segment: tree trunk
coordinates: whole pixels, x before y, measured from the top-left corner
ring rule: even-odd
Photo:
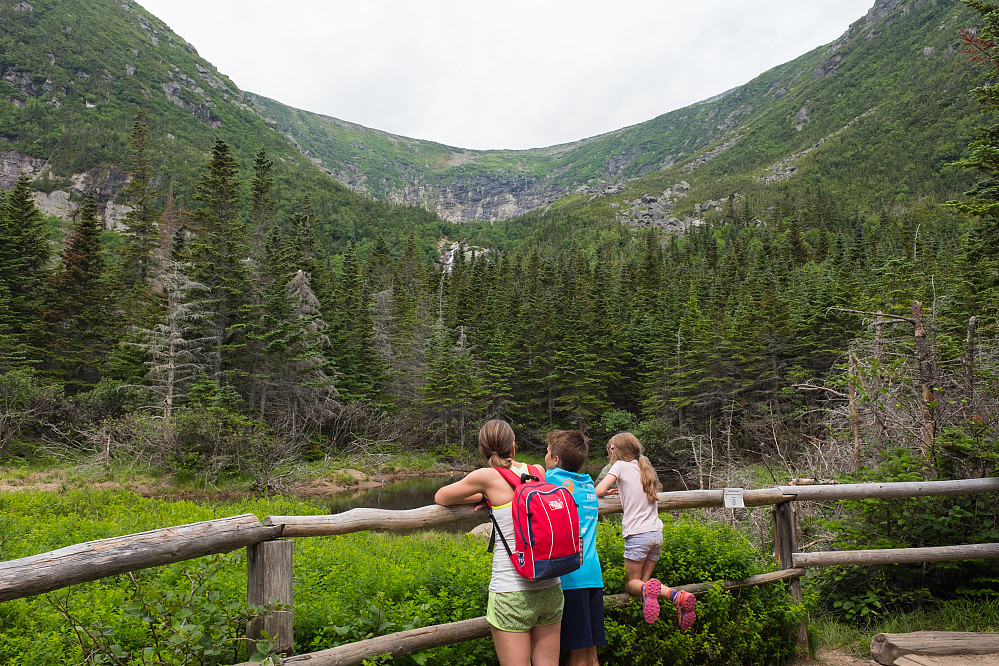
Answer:
[[[963,408],[964,418],[971,418],[975,394],[974,387],[974,369],[975,347],[975,339],[977,327],[977,318],[972,316],[968,323],[964,363],[964,374],[966,397]]]
[[[922,302],[916,301],[912,306],[915,333],[915,339],[920,380],[921,408],[920,420],[921,424],[921,451],[924,458],[931,459],[933,452],[933,443],[936,431],[935,414],[935,399],[933,393],[936,363],[935,356],[927,341]]]
[[[858,365],[856,356],[851,353],[849,363],[849,371],[850,377],[847,383],[849,408],[851,420],[851,425],[854,443],[853,452],[853,465],[855,473],[860,470],[860,463],[861,441],[859,429],[859,412],[856,401],[856,393],[854,379],[857,375],[857,369]]]

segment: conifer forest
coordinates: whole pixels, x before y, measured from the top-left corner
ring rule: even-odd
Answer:
[[[584,144],[594,160],[580,168],[587,186],[553,180],[565,195],[510,218],[449,222],[427,207],[401,205],[346,188],[290,147],[271,126],[236,104],[211,106],[210,118],[193,118],[179,102],[130,92],[94,110],[72,128],[68,108],[14,90],[10,75],[0,85],[0,146],[63,171],[33,178],[25,171],[0,192],[0,465],[113,464],[199,479],[204,487],[237,479],[258,495],[281,494],[302,467],[350,457],[424,453],[455,470],[478,464],[477,433],[484,420],[509,420],[523,452],[542,456],[551,429],[581,429],[590,439],[590,459],[604,463],[603,446],[617,431],[635,432],[668,490],[774,486],[799,479],[856,482],[948,480],[995,476],[999,470],[999,82],[999,5],[986,1],[917,3],[897,21],[915,21],[935,38],[947,24],[959,63],[938,77],[904,72],[838,89],[813,75],[814,94],[839,114],[821,130],[793,123],[800,102],[739,128],[741,144],[721,144],[722,135],[697,136],[697,153],[657,154],[611,188],[596,190],[597,166],[612,161],[604,144]],[[961,497],[901,502],[862,501],[809,517],[804,530],[833,549],[995,542],[999,524],[997,497]],[[937,598],[996,602],[999,576],[995,559],[965,566],[887,567],[877,577],[877,600],[856,602],[875,583],[859,570],[819,580],[820,602],[852,621],[883,603],[908,611]],[[85,179],[66,218],[42,213],[36,197],[72,184],[71,173],[96,173],[91,157],[122,176],[116,197]],[[641,224],[625,214],[682,191],[696,193],[669,201],[683,225]],[[763,178],[797,137],[812,131],[794,174]],[[739,95],[761,90],[777,105],[791,66],[754,79]],[[488,167],[472,164],[460,175],[442,171],[446,186],[471,191]],[[404,160],[393,155],[370,182],[395,185]],[[66,72],[62,92],[106,82]],[[680,120],[721,128],[701,105]],[[940,17],[959,11],[977,28],[959,31]],[[14,71],[15,48],[0,48],[0,73]],[[676,115],[634,133],[681,127]],[[319,130],[303,122],[301,142],[319,141]],[[882,86],[878,104],[858,98]],[[930,53],[907,46],[927,68]],[[139,11],[104,2],[101,11]],[[503,178],[521,179],[503,162]],[[68,147],[69,134],[90,140]]]

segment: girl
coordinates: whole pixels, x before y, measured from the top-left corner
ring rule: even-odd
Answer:
[[[560,629],[563,607],[563,594],[559,579],[531,580],[518,575],[504,548],[496,548],[493,553],[492,572],[489,588],[486,617],[491,626],[492,639],[501,666],[557,666],[560,646]],[[545,479],[543,468],[515,462],[515,438],[512,428],[504,420],[494,419],[484,424],[479,432],[479,449],[489,466],[474,470],[462,479],[439,489],[435,496],[435,502],[442,505],[474,504],[486,499],[500,528],[510,544],[514,539],[512,512],[513,488],[496,469],[504,467]]]
[[[632,595],[641,597],[645,622],[654,623],[660,614],[659,597],[667,598],[677,607],[680,630],[688,630],[695,623],[695,597],[688,592],[663,586],[659,580],[651,577],[655,564],[659,560],[663,542],[662,532],[663,524],[658,515],[657,494],[662,487],[648,460],[643,456],[641,443],[632,433],[625,432],[614,435],[607,444],[612,467],[596,488],[597,497],[602,497],[613,492],[610,487],[616,482],[623,509],[622,530],[625,542],[624,555],[627,580],[626,591]]]

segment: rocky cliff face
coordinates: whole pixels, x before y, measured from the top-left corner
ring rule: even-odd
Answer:
[[[458,179],[450,185],[413,185],[400,192],[390,193],[388,199],[394,203],[424,207],[434,211],[444,219],[456,223],[474,220],[494,220],[512,218],[545,206],[565,195],[568,189],[552,186],[542,179],[530,182],[523,178],[513,177],[502,174],[484,175]]]
[[[108,229],[122,229],[122,220],[129,207],[116,203],[115,199],[127,180],[126,174],[114,166],[98,166],[85,173],[74,174],[68,179],[61,179],[58,187],[49,190],[48,186],[52,184],[52,175],[50,171],[44,171],[45,161],[14,151],[0,152],[0,188],[8,190],[13,188],[20,174],[24,173],[34,180],[41,179],[50,183],[36,182],[46,188],[34,192],[33,198],[38,209],[44,213],[69,221],[78,207],[78,201],[94,189],[99,205],[99,213]]]

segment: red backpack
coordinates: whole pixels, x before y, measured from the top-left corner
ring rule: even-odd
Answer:
[[[490,515],[494,528],[488,551],[492,552],[497,532],[508,553],[516,571],[523,577],[536,580],[553,578],[572,572],[582,565],[582,540],[579,527],[578,510],[571,492],[564,487],[550,484],[529,473],[520,475],[508,468],[496,469],[514,488],[512,511],[515,539],[515,551],[512,551],[490,510]]]

